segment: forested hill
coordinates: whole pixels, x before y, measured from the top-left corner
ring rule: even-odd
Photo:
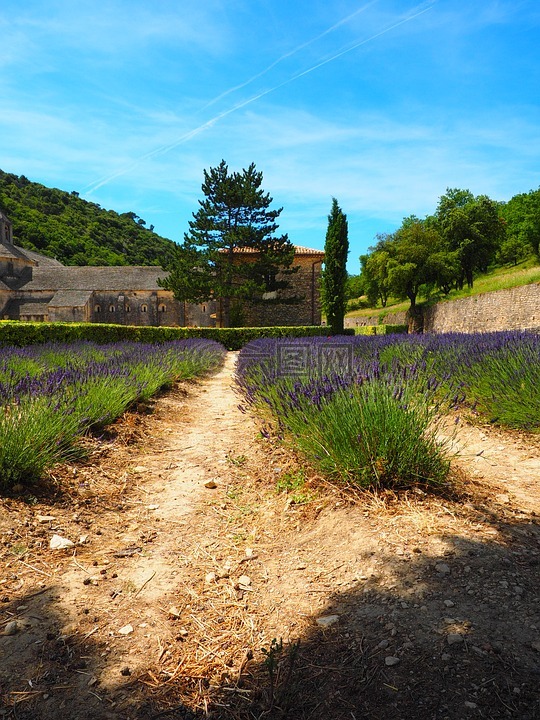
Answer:
[[[173,258],[175,243],[153,232],[153,226],[147,227],[145,221],[132,212],[120,214],[114,211],[102,209],[99,205],[81,199],[76,192],[66,192],[29,181],[26,177],[7,173],[0,170],[0,208],[12,222],[15,245],[55,258],[66,265],[163,265]]]

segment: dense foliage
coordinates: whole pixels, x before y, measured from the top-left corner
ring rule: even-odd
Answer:
[[[361,259],[361,286],[369,305],[385,307],[390,297],[397,299],[408,299],[413,313],[419,293],[426,297],[433,293],[447,295],[452,289],[472,288],[475,277],[491,268],[507,264],[513,264],[533,256],[540,258],[540,190],[516,196],[507,203],[497,203],[484,195],[474,196],[469,190],[448,189],[440,199],[434,214],[422,219],[412,216],[405,218],[396,232],[377,236],[377,242]]]
[[[244,328],[191,328],[117,325],[101,323],[57,323],[6,321],[0,321],[0,346],[12,345],[20,347],[50,342],[65,343],[87,340],[99,343],[108,343],[125,341],[155,343],[161,343],[181,339],[211,339],[223,345],[229,350],[238,350],[252,340],[263,337],[308,337],[328,334],[328,329],[320,326],[283,326]],[[385,328],[394,326],[378,326],[376,332],[384,332]],[[344,334],[354,335],[354,329],[344,330]]]
[[[265,293],[272,293],[289,285],[285,279],[277,279],[278,273],[287,274],[294,258],[294,248],[286,235],[276,236],[278,218],[282,209],[271,210],[272,197],[262,189],[262,173],[257,171],[253,163],[241,172],[230,172],[224,159],[219,166],[205,170],[202,188],[204,199],[199,201],[200,207],[189,223],[189,232],[185,233],[183,243],[178,249],[174,259],[167,267],[171,274],[159,284],[173,292],[179,301],[200,302],[216,297],[222,299],[222,324],[228,327],[233,316],[233,306],[236,299],[261,299]],[[251,254],[238,257],[238,250]]]
[[[365,486],[403,487],[413,484],[439,484],[445,480],[449,467],[448,455],[437,439],[438,418],[451,409],[480,415],[487,421],[530,431],[540,431],[540,335],[516,332],[475,335],[452,334],[436,336],[389,335],[376,337],[282,340],[259,340],[247,345],[240,354],[237,381],[247,403],[267,413],[314,465],[335,478]]]
[[[506,237],[501,246],[501,261],[514,264],[526,257],[532,252],[540,259],[540,188],[538,190],[520,194],[513,197],[509,202],[502,205],[501,210],[502,216],[506,224]]]
[[[324,249],[325,257],[321,281],[321,298],[322,308],[332,333],[340,333],[344,327],[344,319],[346,307],[347,281],[347,271],[346,266],[349,249],[348,234],[348,225],[346,216],[339,206],[337,200],[333,197],[331,212],[328,218],[328,225]]]
[[[132,402],[148,399],[161,388],[176,380],[189,378],[215,369],[222,363],[225,349],[217,343],[207,340],[183,340],[160,345],[136,343],[121,343],[106,345],[83,343],[67,345],[49,344],[24,348],[3,348],[0,364],[0,487],[8,487],[16,483],[37,480],[44,470],[73,452],[78,438],[90,429],[102,427],[119,417]]]
[[[145,221],[132,212],[119,214],[111,210],[104,210],[98,205],[81,199],[76,192],[70,193],[29,181],[26,177],[6,173],[0,170],[0,207],[13,223],[15,245],[55,258],[66,265],[114,266],[119,265],[163,265],[172,260],[176,246],[173,242],[154,233],[152,226],[146,227]]]

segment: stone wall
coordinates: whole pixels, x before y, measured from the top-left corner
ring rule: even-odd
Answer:
[[[5,313],[6,308],[11,298],[11,293],[9,290],[5,290],[0,286],[0,319],[10,319]]]
[[[367,317],[361,316],[363,317],[345,317],[344,323],[344,327],[347,328],[361,327],[377,325],[379,324],[379,316],[371,316]]]
[[[183,303],[184,324],[193,327],[215,327],[217,323],[218,309],[218,302],[214,300],[210,300],[199,304]]]
[[[0,257],[0,278],[2,283],[11,288],[15,289],[23,283],[28,281],[32,276],[32,266],[29,262],[19,258],[13,257]]]
[[[466,333],[529,329],[540,330],[540,282],[529,285],[487,293],[457,300],[439,303],[429,308],[418,308],[425,333],[461,332]],[[379,325],[379,316],[358,318],[346,318],[345,327]],[[384,324],[409,324],[406,312],[386,314],[382,322]]]
[[[91,314],[90,303],[88,303],[83,306],[59,307],[48,307],[48,318],[43,318],[50,322],[66,322],[85,323],[90,322]]]
[[[172,293],[164,290],[157,291],[147,290],[127,290],[120,293],[108,291],[97,291],[93,293],[92,310],[90,321],[95,322],[133,325],[154,326],[162,325],[173,326],[185,324],[184,305],[174,300]]]
[[[438,304],[424,310],[423,332],[432,333],[457,332],[469,333],[507,330],[540,329],[540,282],[529,285],[498,291]]]
[[[353,317],[345,318],[345,327],[351,328],[356,327],[370,326],[382,324],[399,325],[405,325],[409,323],[405,311],[401,312],[391,313],[386,314],[381,322],[379,315],[366,317]]]
[[[151,266],[86,267],[64,266],[57,261],[34,252],[24,250],[12,244],[11,224],[0,211],[0,319],[22,319],[143,325],[215,327],[222,318],[223,302],[212,300],[198,304],[177,301],[171,292],[162,288],[159,281],[168,274],[162,268]],[[324,252],[295,245],[295,257],[293,263],[299,272],[289,275],[278,275],[277,280],[290,280],[291,288],[266,293],[260,300],[239,305],[237,314],[242,316],[243,324],[256,326],[291,325],[321,325],[321,313],[319,286]],[[239,249],[237,262],[249,262],[255,260],[256,254]],[[234,324],[240,325],[239,316]]]
[[[321,325],[320,280],[322,259],[320,255],[296,254],[293,265],[299,269],[293,274],[281,277],[278,273],[277,280],[286,279],[292,287],[269,294],[273,297],[254,303],[246,303],[243,307],[243,318],[246,325],[258,327],[275,326]],[[280,300],[296,300],[293,302],[280,302]]]
[[[384,317],[383,323],[393,325],[408,325],[408,319],[406,310],[401,312],[389,313]]]

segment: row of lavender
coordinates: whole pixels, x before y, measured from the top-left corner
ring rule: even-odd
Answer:
[[[186,379],[212,371],[222,363],[226,349],[215,341],[197,339],[175,341],[161,344],[123,343],[100,345],[88,342],[66,345],[38,345],[24,348],[2,347],[0,358],[0,488],[33,481],[41,477],[45,469],[76,451],[77,439],[90,430],[105,426],[121,415],[132,402],[147,400],[159,390],[177,380]]]
[[[328,475],[364,486],[400,487],[415,484],[440,484],[446,481],[450,465],[448,449],[439,439],[440,424],[450,409],[460,408],[488,421],[535,432],[540,428],[540,335],[524,332],[473,335],[393,336],[288,340],[261,340],[250,343],[241,351],[237,372],[237,383],[247,403],[265,411],[308,457]]]

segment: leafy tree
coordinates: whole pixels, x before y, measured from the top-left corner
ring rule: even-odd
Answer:
[[[241,172],[231,172],[223,159],[219,166],[205,170],[202,188],[204,199],[199,201],[200,206],[189,223],[189,232],[184,234],[184,241],[169,266],[170,276],[162,281],[162,286],[173,291],[176,299],[197,302],[215,297],[221,301],[221,324],[229,325],[231,305],[236,299],[262,300],[265,293],[277,291],[288,286],[287,279],[278,279],[278,274],[286,275],[294,258],[294,248],[286,235],[274,236],[278,226],[276,221],[283,209],[271,210],[272,197],[262,189],[262,172],[258,172],[253,163]]]
[[[517,195],[501,207],[501,213],[506,223],[507,229],[507,237],[511,248],[517,251],[522,260],[527,247],[540,259],[540,189]],[[506,259],[507,262],[514,261]]]
[[[461,266],[458,252],[449,250],[445,243],[442,241],[439,247],[434,247],[429,259],[430,268],[430,272],[432,279],[427,286],[434,286],[445,295],[448,295],[453,288],[457,285],[461,272]]]
[[[462,288],[465,282],[472,287],[475,273],[486,271],[491,263],[516,263],[534,253],[540,260],[540,189],[514,196],[508,203],[498,203],[483,195],[475,197],[469,190],[447,189],[446,194],[441,197],[435,214],[420,220],[413,215],[404,219],[400,229],[391,235],[377,235],[378,243],[369,249],[369,253],[360,257],[363,289],[369,305],[374,306],[379,302],[385,306],[390,295],[410,299],[413,311],[419,291],[426,293],[436,288],[447,295],[453,288]]]
[[[427,284],[427,291],[435,288],[447,296],[452,289],[458,286],[461,275],[461,265],[459,252],[451,249],[449,242],[443,237],[438,219],[435,215],[429,215],[422,221],[425,228],[435,231],[436,235],[432,235],[434,244],[431,250],[430,259],[431,273],[433,277],[432,281]]]
[[[400,228],[391,235],[379,236],[379,241],[370,254],[361,258],[364,285],[369,302],[374,306],[378,299],[385,306],[390,295],[400,299],[408,299],[411,305],[410,310],[414,312],[418,295],[421,289],[427,290],[434,287],[449,291],[460,269],[457,254],[450,251],[435,224],[428,218],[420,221],[415,215],[404,219]]]
[[[361,270],[361,275],[367,300],[369,306],[376,307],[378,300],[384,308],[388,302],[389,292],[388,265],[391,256],[389,250],[393,237],[388,234],[379,234],[377,244],[369,249],[371,253],[360,256]]]
[[[213,296],[212,277],[205,271],[204,264],[205,260],[201,251],[186,238],[183,245],[176,248],[174,260],[168,266],[169,274],[165,280],[158,280],[159,284],[169,289],[173,290],[175,298],[180,301],[198,303],[206,301]]]
[[[436,229],[423,221],[413,216],[404,220],[402,226],[397,230],[389,247],[390,253],[390,259],[388,263],[388,285],[391,293],[397,298],[409,298],[411,311],[414,311],[418,294],[422,286],[437,283],[436,265],[433,261],[434,256],[437,252],[441,252],[441,238]]]
[[[437,208],[436,215],[442,235],[447,242],[449,250],[458,254],[460,265],[460,273],[457,286],[462,287],[465,281],[469,287],[473,286],[474,272],[487,271],[489,264],[495,260],[496,254],[504,238],[505,227],[499,215],[498,204],[484,195],[476,197],[468,190],[454,189],[447,189],[446,194],[441,197]]]
[[[322,273],[321,296],[322,306],[332,333],[337,334],[343,331],[346,306],[346,289],[347,275],[346,264],[349,250],[347,218],[339,206],[337,200],[333,197],[331,212],[328,218],[328,225],[325,243],[325,254],[324,267]]]
[[[530,244],[518,234],[509,236],[502,242],[497,255],[497,262],[502,265],[509,264],[516,266],[518,263],[532,255],[532,249]]]
[[[347,300],[353,300],[359,298],[365,294],[364,281],[362,275],[348,274],[346,282],[345,292]]]

